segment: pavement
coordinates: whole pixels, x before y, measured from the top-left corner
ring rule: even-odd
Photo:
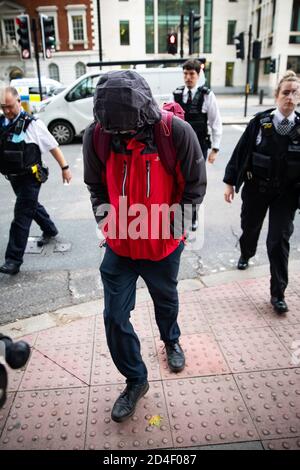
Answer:
[[[32,347],[31,357],[26,367],[18,371],[9,370],[9,391],[7,403],[0,413],[0,450],[33,449],[94,449],[111,451],[171,449],[175,450],[238,449],[264,450],[273,449],[300,449],[300,261],[291,261],[289,285],[285,295],[290,309],[286,315],[278,316],[269,304],[269,281],[268,266],[251,267],[243,272],[237,270],[179,282],[180,302],[179,322],[182,334],[180,341],[186,355],[186,368],[177,375],[168,371],[163,343],[159,339],[152,302],[146,289],[138,289],[136,308],[132,315],[132,321],[141,341],[142,353],[149,372],[150,390],[140,401],[134,414],[126,423],[119,424],[112,421],[110,415],[113,403],[124,387],[124,379],[115,368],[106,345],[102,314],[103,299],[69,307],[2,326],[0,331],[15,338],[25,338]]]
[[[124,379],[115,368],[107,348],[102,316],[103,298],[98,272],[79,270],[73,278],[66,272],[31,272],[31,277],[21,273],[13,282],[2,282],[1,295],[2,310],[12,291],[17,299],[16,307],[21,311],[19,320],[9,323],[11,317],[2,315],[0,333],[28,341],[32,350],[29,362],[22,370],[9,370],[8,402],[0,412],[0,450],[43,449],[73,449],[126,450],[189,449],[193,450],[220,449],[264,450],[273,449],[300,449],[300,261],[290,260],[290,280],[286,295],[290,310],[287,314],[279,317],[269,304],[269,269],[268,265],[252,266],[246,271],[231,270],[179,281],[181,342],[186,355],[186,367],[179,375],[168,372],[163,344],[159,339],[152,303],[146,289],[138,288],[136,307],[132,315],[132,322],[141,340],[142,352],[149,371],[150,390],[140,401],[134,415],[126,423],[118,424],[111,421],[110,414],[114,402],[124,387]],[[263,105],[259,105],[257,96],[249,96],[247,118],[243,117],[244,96],[217,95],[224,124],[245,125],[253,114],[273,106],[273,98],[265,98]],[[40,301],[50,285],[57,295],[51,295],[51,305]],[[23,294],[27,287],[34,293],[30,308]],[[83,302],[92,289],[97,300]],[[63,283],[71,296],[61,297],[60,292]],[[82,286],[82,278],[89,278],[89,286]],[[76,305],[70,303],[75,293]],[[56,284],[50,283],[54,275]]]

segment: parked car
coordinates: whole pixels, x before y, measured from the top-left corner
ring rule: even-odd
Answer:
[[[81,136],[85,129],[93,120],[93,97],[99,77],[107,71],[101,71],[83,75],[59,94],[44,101],[41,106],[37,115],[46,125],[59,144],[68,144],[72,142],[75,136]],[[182,68],[177,68],[148,68],[137,70],[147,81],[156,100],[161,104],[162,102],[172,100],[172,91],[183,82]],[[203,71],[200,77],[199,85],[206,83]]]

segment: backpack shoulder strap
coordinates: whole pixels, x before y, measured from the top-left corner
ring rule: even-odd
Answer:
[[[103,131],[100,124],[96,122],[96,124],[93,131],[93,144],[94,150],[96,154],[105,167],[106,163],[106,162],[109,156],[110,149],[111,135],[107,133],[103,132]]]
[[[176,166],[177,160],[177,156],[175,147],[173,142],[172,133],[172,124],[173,114],[164,110],[161,110],[162,118],[159,122],[154,125],[154,130],[155,140],[158,150],[159,156],[166,170],[170,174],[175,175]]]

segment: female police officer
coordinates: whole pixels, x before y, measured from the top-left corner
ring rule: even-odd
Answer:
[[[237,193],[243,183],[241,221],[242,234],[240,241],[241,255],[236,268],[243,270],[248,267],[248,260],[255,255],[258,239],[267,210],[269,209],[269,225],[267,239],[267,250],[270,263],[271,281],[271,303],[277,313],[281,314],[287,312],[288,308],[284,298],[284,293],[288,283],[288,270],[289,240],[293,232],[293,222],[296,210],[299,206],[300,182],[300,114],[295,111],[296,107],[300,100],[300,80],[293,71],[288,71],[278,83],[275,93],[277,107],[258,114],[251,120],[235,149],[225,171],[224,181],[226,185],[224,196],[226,201],[230,203],[234,197],[234,188]]]

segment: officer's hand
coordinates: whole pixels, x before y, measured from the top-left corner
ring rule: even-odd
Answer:
[[[67,170],[62,170],[62,175],[63,183],[67,183],[69,184],[70,180],[71,182],[72,176],[70,169],[65,169]]]
[[[217,156],[217,153],[219,153],[213,150],[212,149],[208,156],[208,162],[212,164],[213,164]]]
[[[225,188],[224,197],[226,202],[231,203],[233,201],[234,197],[234,187],[232,185],[226,184]]]

